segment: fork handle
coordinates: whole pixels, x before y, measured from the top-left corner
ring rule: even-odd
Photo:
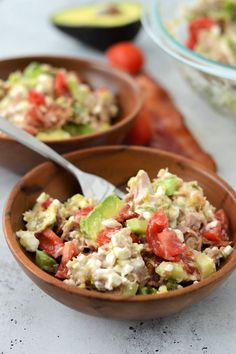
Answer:
[[[10,122],[4,118],[0,116],[0,130],[4,133],[14,138],[22,144],[39,154],[43,156],[47,159],[49,159],[53,161],[67,170],[71,173],[75,175],[83,176],[84,172],[82,171],[60,155],[47,145],[42,142],[28,133]]]

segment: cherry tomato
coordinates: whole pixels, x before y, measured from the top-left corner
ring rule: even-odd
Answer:
[[[112,65],[121,69],[131,74],[136,74],[141,70],[144,63],[144,56],[142,52],[138,47],[133,44],[129,42],[121,42],[110,47],[107,52],[106,54],[108,58],[108,59]]]
[[[100,246],[101,246],[105,244],[110,242],[111,240],[111,235],[113,232],[118,230],[118,228],[108,228],[108,227],[102,230],[98,233],[96,241],[99,245]]]
[[[69,242],[64,243],[64,246],[62,255],[61,262],[55,275],[58,278],[63,279],[67,278],[68,273],[68,269],[66,265],[72,258],[78,255],[78,250],[73,241],[69,241]]]
[[[129,144],[134,145],[144,145],[148,143],[152,137],[152,132],[151,125],[145,112],[144,111],[139,114],[132,127],[128,135],[127,139]]]
[[[189,33],[189,37],[187,41],[186,46],[191,49],[194,49],[198,41],[198,38],[200,31],[209,29],[217,23],[214,19],[211,18],[206,16],[201,16],[203,17],[199,17],[193,20],[189,23],[189,29],[188,27]]]
[[[37,92],[38,91],[33,90],[29,90],[28,95],[28,101],[33,104],[35,104],[37,106],[44,105],[45,103],[45,98],[42,94]]]
[[[51,255],[55,258],[56,258],[62,254],[63,249],[64,245],[60,237],[57,236],[50,228],[47,229],[37,235],[37,237],[39,241],[39,248],[43,250],[50,255]]]
[[[58,71],[56,74],[54,83],[54,87],[55,95],[58,97],[62,96],[68,93],[68,87],[67,83],[65,79],[65,76],[63,71]]]

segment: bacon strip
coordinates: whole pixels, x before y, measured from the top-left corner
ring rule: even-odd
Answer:
[[[212,157],[203,150],[185,124],[184,118],[175,106],[174,102],[165,90],[156,82],[152,78],[145,74],[139,74],[136,78],[136,80],[141,89],[144,94],[144,114],[149,117],[153,130],[153,136],[149,144],[150,146],[158,148],[179,154],[194,160],[205,166],[205,167],[214,171],[216,170],[216,165]]]

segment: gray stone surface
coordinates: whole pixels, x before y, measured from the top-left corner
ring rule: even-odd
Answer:
[[[21,354],[41,353],[74,354],[129,354],[137,353],[152,354],[205,353],[212,354],[235,353],[236,312],[234,296],[229,295],[236,293],[236,273],[218,290],[203,302],[181,313],[169,318],[144,322],[116,321],[90,317],[73,311],[54,301],[35,286],[18,267],[9,251],[1,232],[0,248],[0,354],[16,353]],[[219,174],[236,188],[235,154],[236,148],[236,126],[235,122],[212,111],[189,87],[181,78],[173,62],[157,49],[143,32],[137,41],[146,53],[146,67],[171,93],[176,103],[186,117],[187,123],[203,146],[214,156],[217,162]],[[0,57],[24,54],[46,53],[74,55],[85,57],[102,58],[100,54],[93,52],[52,28],[48,20],[48,15],[58,8],[78,3],[77,1],[61,0],[0,0],[0,12],[1,16],[0,27]],[[0,207],[1,211],[9,192],[18,179],[17,175],[0,167]]]

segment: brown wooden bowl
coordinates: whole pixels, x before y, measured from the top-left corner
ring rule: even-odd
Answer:
[[[129,296],[121,296],[80,289],[66,284],[45,272],[36,266],[29,255],[20,245],[14,232],[23,227],[22,213],[32,207],[37,196],[44,191],[59,199],[64,200],[78,191],[74,180],[62,169],[48,162],[35,168],[23,177],[10,194],[4,211],[4,232],[10,249],[17,261],[29,277],[45,292],[60,302],[79,311],[92,315],[122,319],[150,319],[170,315],[198,302],[223,283],[233,270],[236,264],[236,254],[235,250],[216,273],[199,283],[164,294]],[[197,180],[203,188],[207,197],[216,208],[223,208],[227,214],[230,222],[231,238],[236,247],[236,192],[221,179],[196,163],[174,154],[148,148],[118,146],[106,147],[94,148],[71,153],[66,156],[69,160],[82,169],[99,175],[106,178],[120,188],[124,189],[130,176],[135,175],[140,168],[145,169],[154,178],[160,168],[168,167],[170,171],[180,176],[185,180]]]
[[[139,89],[135,81],[127,74],[106,64],[97,61],[91,61],[74,57],[54,56],[31,56],[27,57],[18,57],[4,60],[0,60],[0,79],[6,79],[10,73],[19,70],[23,70],[30,62],[35,61],[49,64],[56,67],[60,67],[77,72],[86,81],[94,87],[106,85],[117,97],[120,108],[120,113],[113,125],[107,131],[75,137],[67,139],[46,141],[47,144],[61,154],[79,149],[95,146],[104,145],[112,145],[121,143],[128,132],[140,109],[142,104],[142,100]],[[31,168],[44,161],[42,157],[10,138],[6,137],[0,135],[0,164],[16,171],[20,173],[24,173]]]

